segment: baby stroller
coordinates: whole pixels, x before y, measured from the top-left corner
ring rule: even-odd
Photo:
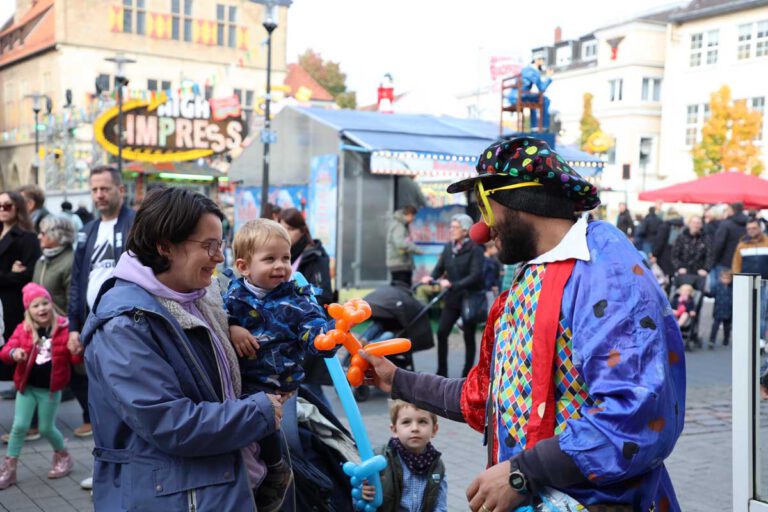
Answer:
[[[393,282],[392,284],[378,288],[363,298],[371,307],[371,323],[359,340],[364,344],[371,342],[400,337],[409,339],[412,343],[412,349],[407,353],[388,356],[398,367],[413,371],[414,367],[412,352],[431,349],[434,345],[433,333],[428,313],[431,308],[441,300],[444,294],[442,291],[429,301],[426,305],[414,297],[414,288],[409,288],[404,284]],[[359,401],[366,401],[370,394],[370,390],[365,384],[354,389],[355,398]]]
[[[699,332],[699,318],[704,296],[704,291],[706,278],[695,274],[677,274],[672,278],[670,287],[669,298],[671,303],[679,287],[685,284],[691,285],[694,289],[693,297],[695,316],[690,317],[680,328],[686,351],[691,351],[694,347],[698,348],[702,348],[703,344]]]

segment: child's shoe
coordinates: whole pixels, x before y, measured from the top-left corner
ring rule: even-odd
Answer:
[[[54,452],[51,470],[48,473],[48,479],[55,479],[63,477],[69,474],[72,470],[74,466],[72,458],[66,450],[63,450]]]
[[[18,459],[13,457],[6,457],[4,464],[0,468],[0,490],[4,490],[10,486],[17,483],[17,476],[16,472]]]
[[[279,462],[267,468],[267,475],[257,491],[256,501],[259,512],[275,512],[279,510],[283,503],[288,489],[293,480],[293,474],[291,468],[283,458]]]

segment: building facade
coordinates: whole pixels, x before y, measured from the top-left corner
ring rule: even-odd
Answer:
[[[671,17],[667,30],[664,96],[662,107],[662,129],[661,158],[664,174],[668,175],[670,183],[695,179],[691,152],[693,145],[701,140],[701,129],[709,114],[710,95],[724,85],[729,85],[733,99],[746,99],[748,107],[764,113],[768,88],[765,78],[768,74],[768,2],[739,0],[729,2],[697,1]],[[768,143],[765,117],[758,142],[764,149]],[[763,148],[763,162],[766,155]]]
[[[664,73],[666,26],[663,12],[598,29],[591,33],[572,40],[556,40],[553,45],[532,49],[532,58],[541,57],[545,60],[546,66],[554,71],[547,94],[551,101],[550,112],[556,112],[560,123],[560,142],[578,145],[581,133],[580,123],[583,113],[585,94],[591,93],[593,114],[599,120],[602,131],[614,138],[614,147],[605,157],[606,163],[601,184],[630,195],[655,186],[660,174],[659,148],[661,129],[662,84]],[[624,166],[629,164],[629,180],[624,180]]]
[[[146,96],[156,92],[185,90],[209,97],[239,96],[246,117],[259,108],[259,98],[264,96],[266,80],[266,47],[261,45],[267,34],[262,25],[265,6],[246,0],[17,0],[16,14],[0,30],[0,189],[8,189],[34,181],[34,115],[29,94],[39,93],[51,98],[50,116],[43,101],[37,127],[40,146],[54,162],[43,162],[38,179],[39,184],[52,183],[44,172],[69,172],[64,178],[56,181],[57,186],[78,187],[84,185],[70,169],[86,169],[100,157],[92,136],[91,121],[101,108],[114,103],[116,65],[106,59],[121,53],[136,62],[125,65],[124,74],[129,81],[125,89],[125,98]],[[272,35],[272,83],[282,83],[286,70],[286,7],[278,8],[278,27]],[[72,102],[67,106],[67,90]]]

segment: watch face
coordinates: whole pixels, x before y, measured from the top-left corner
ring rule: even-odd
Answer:
[[[509,480],[511,487],[517,491],[525,490],[526,486],[526,482],[524,476],[519,473],[511,473]]]

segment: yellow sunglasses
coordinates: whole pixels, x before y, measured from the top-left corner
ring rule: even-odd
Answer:
[[[475,190],[478,207],[481,213],[483,220],[489,228],[493,226],[494,222],[494,218],[492,210],[488,201],[488,197],[495,192],[505,190],[510,190],[528,187],[539,186],[544,186],[540,183],[536,182],[524,182],[492,189],[486,190],[483,185],[482,180],[478,180],[475,186]]]

